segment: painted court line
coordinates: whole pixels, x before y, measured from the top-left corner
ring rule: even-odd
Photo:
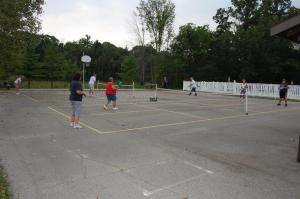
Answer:
[[[35,102],[39,102],[40,101],[30,96],[23,93],[22,94],[22,95]]]
[[[209,174],[213,174],[214,172],[210,170],[203,168],[190,162],[186,161],[184,161],[184,165],[185,164],[189,166],[193,167],[197,169],[205,172]]]
[[[80,122],[81,125],[97,133],[101,135],[102,134],[104,133],[100,131],[99,130],[92,127],[82,122]],[[48,109],[49,109],[64,117],[68,119],[71,117],[51,107],[48,107]]]
[[[111,134],[115,133],[128,132],[141,130],[157,128],[174,126],[185,125],[204,122],[220,120],[231,119],[243,117],[248,117],[273,113],[284,112],[295,111],[299,111],[300,109],[294,109],[290,110],[284,109],[286,110],[267,111],[263,112],[251,113],[251,114],[247,116],[243,114],[230,116],[223,117],[217,118],[210,118],[197,120],[184,122],[172,123],[155,125],[149,126],[141,127],[126,129],[117,130],[109,131],[105,131],[103,132],[90,126],[86,124],[81,122],[82,125],[95,132],[101,135],[106,134]],[[47,108],[49,109],[68,119],[69,119],[69,116],[53,108],[49,107]]]
[[[149,107],[141,105],[136,105],[144,108],[150,108],[154,110],[167,112],[172,113],[178,114],[194,118],[201,119],[208,119],[200,116],[198,116],[191,114],[183,112],[168,110],[169,109],[158,108],[150,106]]]
[[[248,117],[267,114],[273,113],[284,112],[295,111],[299,111],[300,109],[294,109],[292,110],[284,110],[268,111],[262,112],[252,113],[248,115],[243,114],[230,116],[223,117],[217,118],[210,118],[199,120],[190,121],[184,122],[173,123],[156,125],[150,126],[141,127],[128,129],[123,129],[119,130],[102,132],[102,134],[108,134],[126,132],[141,130],[150,129],[156,128],[165,127],[175,126],[192,124],[196,123],[200,123],[204,122],[222,120],[231,119],[243,117]]]
[[[207,173],[202,173],[202,174],[189,178],[185,180],[180,181],[176,183],[166,186],[150,191],[144,190],[143,193],[144,196],[148,197],[152,195],[160,192],[166,190],[170,189],[179,185],[187,183],[200,178],[201,177],[205,175],[207,175]]]
[[[158,110],[151,109],[147,110],[135,111],[130,111],[116,112],[109,113],[97,114],[90,114],[96,116],[111,115],[125,114],[134,113],[140,113],[147,112],[151,112],[160,111]]]

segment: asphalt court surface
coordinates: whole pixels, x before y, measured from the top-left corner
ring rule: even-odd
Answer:
[[[158,93],[158,102],[150,102],[148,98],[154,95],[154,91],[135,91],[134,97],[132,91],[120,91],[118,97],[119,111],[104,110],[105,95],[97,90],[95,97],[88,96],[83,100],[81,119],[84,129],[76,130],[69,127],[70,103],[68,99],[69,91],[32,91],[26,90],[18,97],[12,92],[0,92],[1,110],[0,158],[9,175],[13,188],[15,198],[99,198],[103,199],[136,198],[145,198],[180,199],[186,197],[190,199],[220,198],[276,198],[300,198],[300,166],[296,161],[299,131],[300,102],[290,102],[288,107],[277,107],[275,99],[265,99],[249,98],[249,116],[244,115],[244,105],[238,97],[198,92],[198,96],[188,96],[186,92],[166,90]]]

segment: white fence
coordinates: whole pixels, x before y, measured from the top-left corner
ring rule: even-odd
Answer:
[[[240,94],[241,87],[242,83],[226,82],[197,82],[197,91],[220,93],[238,95]],[[278,98],[279,94],[278,87],[280,86],[277,84],[267,84],[251,83],[247,83],[248,86],[247,93],[249,96],[268,97],[274,98]],[[288,96],[289,99],[295,99],[300,100],[300,86],[298,85],[289,85]],[[190,90],[190,81],[184,81],[183,84],[183,90],[186,91]]]

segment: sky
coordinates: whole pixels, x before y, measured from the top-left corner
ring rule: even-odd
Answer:
[[[132,22],[133,24],[132,14],[141,0],[47,0],[43,8],[45,12],[41,15],[42,27],[40,33],[52,35],[58,38],[61,42],[76,41],[83,37],[87,34],[91,36],[93,41],[98,40],[101,42],[107,41],[117,46],[122,47],[126,46],[131,47],[135,45],[135,38],[132,32]],[[174,26],[175,32],[178,32],[179,26],[184,25],[190,22],[199,25],[209,25],[213,30],[216,26],[212,18],[215,15],[218,8],[225,8],[230,6],[230,0],[173,0],[176,7],[176,16]],[[300,0],[292,0],[294,6],[300,7]]]

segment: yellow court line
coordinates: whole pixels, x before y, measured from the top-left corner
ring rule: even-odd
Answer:
[[[22,93],[22,95],[26,97],[35,102],[39,102],[40,101],[28,95]]]
[[[104,133],[100,131],[99,130],[92,127],[82,122],[80,122],[81,125],[97,133],[101,135],[102,134]],[[68,119],[70,118],[69,116],[51,107],[48,107],[48,109],[49,109]]]
[[[186,122],[173,123],[156,125],[143,127],[133,128],[129,129],[125,129],[113,131],[102,132],[102,134],[110,134],[114,133],[127,132],[139,130],[149,129],[163,127],[175,126],[191,124],[195,123],[199,123],[203,122],[220,120],[231,119],[243,117],[249,117],[254,116],[267,114],[271,113],[284,112],[295,111],[299,111],[300,109],[294,109],[292,110],[285,110],[269,111],[253,113],[250,115],[243,115],[245,114],[239,115],[229,116],[217,118],[210,118],[199,120],[190,121]]]
[[[199,119],[207,119],[207,118],[199,116],[198,116],[191,114],[183,112],[174,111],[166,109],[160,108],[151,107],[151,106],[149,107],[141,105],[137,105],[139,104],[136,105],[144,108],[152,108],[154,110],[167,112],[172,113],[183,115]]]
[[[158,110],[151,109],[149,110],[135,111],[130,111],[116,112],[110,113],[96,114],[90,114],[96,116],[110,115],[123,114],[134,113],[138,113],[149,112],[160,111]]]
[[[184,122],[172,123],[164,124],[149,126],[134,128],[129,129],[125,129],[110,131],[103,132],[96,129],[86,124],[81,122],[81,126],[82,125],[97,133],[101,135],[106,134],[110,134],[117,133],[134,131],[141,130],[157,128],[164,127],[175,126],[191,124],[195,123],[199,123],[203,122],[220,120],[231,119],[243,117],[248,117],[267,114],[273,113],[282,112],[299,111],[300,109],[294,109],[290,110],[286,109],[285,110],[281,110],[269,111],[253,113],[247,116],[243,114],[241,115],[228,116],[224,117],[216,118],[209,118],[198,120]],[[65,117],[65,118],[69,118],[70,117],[61,112],[50,107],[47,107],[51,110]]]

